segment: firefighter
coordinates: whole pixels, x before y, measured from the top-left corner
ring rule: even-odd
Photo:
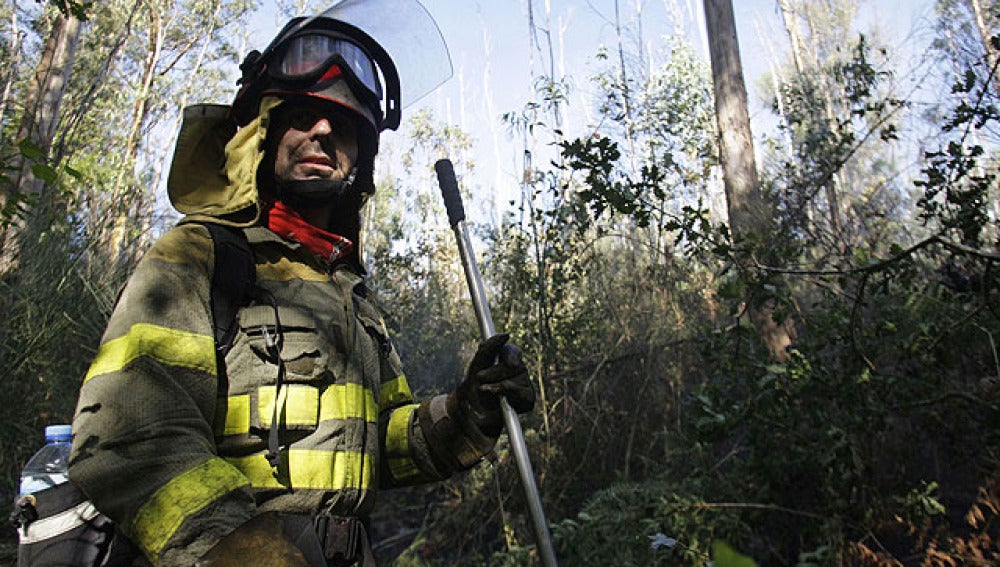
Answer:
[[[140,552],[143,562],[159,566],[297,566],[374,565],[365,522],[377,490],[440,480],[477,464],[492,448],[502,428],[501,395],[520,413],[533,408],[534,394],[518,349],[500,335],[482,342],[455,391],[415,403],[382,319],[368,298],[360,252],[360,209],[374,190],[373,168],[381,130],[399,125],[400,80],[390,54],[367,32],[362,17],[374,11],[384,18],[406,18],[401,7],[419,5],[413,0],[347,0],[316,17],[293,19],[263,52],[250,52],[242,66],[241,87],[231,107],[198,107],[187,112],[167,185],[173,205],[186,216],[142,258],[117,304],[81,389],[75,419],[70,478]],[[217,269],[226,253],[207,228],[214,223],[236,231],[253,253],[253,299],[239,308],[224,341],[216,337],[217,304],[226,302]]]

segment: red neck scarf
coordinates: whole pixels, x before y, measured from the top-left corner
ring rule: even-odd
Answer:
[[[328,263],[332,263],[350,254],[354,247],[354,243],[346,238],[311,225],[293,209],[279,200],[267,206],[267,226],[271,231],[284,238],[299,243]]]

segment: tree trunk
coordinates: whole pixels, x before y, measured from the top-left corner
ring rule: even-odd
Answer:
[[[792,61],[797,74],[802,76],[808,73],[814,73],[817,79],[826,83],[827,79],[820,73],[819,54],[814,50],[809,50],[799,27],[799,12],[794,0],[778,0],[783,22],[791,44]],[[829,210],[829,219],[832,242],[837,249],[841,262],[847,256],[847,241],[844,236],[841,200],[840,196],[844,185],[843,176],[840,171],[833,171],[823,188]],[[830,129],[834,131],[840,130],[833,110],[833,102],[829,88],[819,88],[823,95],[825,118]],[[815,25],[806,10],[806,19],[810,29],[815,30]]]
[[[730,225],[734,238],[759,244],[763,262],[772,263],[776,260],[774,252],[766,240],[771,233],[772,210],[768,207],[762,194],[756,168],[745,85],[742,70],[732,4],[731,0],[703,0],[709,41],[719,137],[720,154]],[[791,326],[789,321],[779,323],[773,320],[774,301],[757,302],[751,301],[748,312],[773,357],[780,361],[787,357],[786,348],[792,343]]]
[[[805,55],[804,42],[800,35],[797,23],[797,12],[791,0],[778,0],[779,7],[781,12],[786,31],[788,33],[791,46],[791,53],[793,64],[797,73],[801,73],[806,66],[804,59]]]
[[[735,236],[743,238],[766,234],[769,229],[770,212],[764,204],[760,191],[750,127],[747,99],[742,71],[731,0],[704,0],[716,105],[716,115],[719,131],[720,155],[730,222]]]
[[[146,7],[149,13],[149,22],[146,55],[142,62],[142,71],[137,94],[133,104],[130,123],[124,149],[124,166],[120,172],[113,189],[128,206],[122,208],[112,231],[109,254],[111,263],[124,267],[133,260],[124,254],[131,245],[130,234],[134,231],[137,219],[144,218],[142,211],[142,191],[134,186],[135,172],[135,161],[138,156],[142,135],[142,128],[146,124],[153,97],[153,85],[157,75],[157,67],[160,63],[163,52],[165,37],[164,18],[159,6],[152,2],[147,2]]]
[[[978,32],[983,45],[985,60],[991,69],[995,69],[1000,58],[1000,54],[993,46],[991,42],[991,37],[997,32],[986,22],[989,16],[982,6],[981,0],[970,0]],[[1000,73],[994,70],[993,79],[997,96],[1000,96]]]
[[[71,15],[59,14],[56,18],[51,33],[46,42],[40,59],[28,88],[24,113],[15,139],[17,143],[27,139],[47,154],[51,147],[59,117],[60,105],[67,86],[79,38],[80,21]],[[51,203],[46,203],[45,184],[32,173],[33,162],[16,153],[13,162],[14,182],[11,186],[0,186],[0,210],[5,210],[13,199],[29,198],[36,201],[36,210],[46,210]],[[0,274],[6,274],[16,267],[16,258],[18,254],[18,236],[25,228],[25,218],[14,218],[12,223],[3,231],[0,264]]]
[[[628,80],[628,75],[624,50],[619,4],[618,0],[615,0],[615,26],[619,64],[619,86],[623,102],[625,132],[632,174],[637,173],[637,157],[635,147],[634,117],[632,107],[632,95]]]
[[[16,10],[12,10],[10,21],[11,28],[10,37],[10,45],[9,50],[13,55],[12,60],[8,63],[8,67],[4,79],[4,83],[2,95],[0,95],[0,127],[2,127],[5,114],[8,105],[10,92],[15,78],[20,60],[21,48],[21,44],[23,40],[23,33],[19,30]]]

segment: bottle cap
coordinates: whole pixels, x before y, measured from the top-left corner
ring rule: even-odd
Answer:
[[[61,425],[50,425],[45,428],[45,437],[46,441],[70,441],[72,437],[72,425],[59,424]]]

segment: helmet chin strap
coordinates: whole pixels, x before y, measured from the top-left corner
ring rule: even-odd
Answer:
[[[354,167],[345,179],[327,179],[283,180],[275,177],[275,185],[279,199],[293,206],[313,206],[329,204],[336,204],[343,201],[348,201],[355,189],[354,184],[358,169]]]

